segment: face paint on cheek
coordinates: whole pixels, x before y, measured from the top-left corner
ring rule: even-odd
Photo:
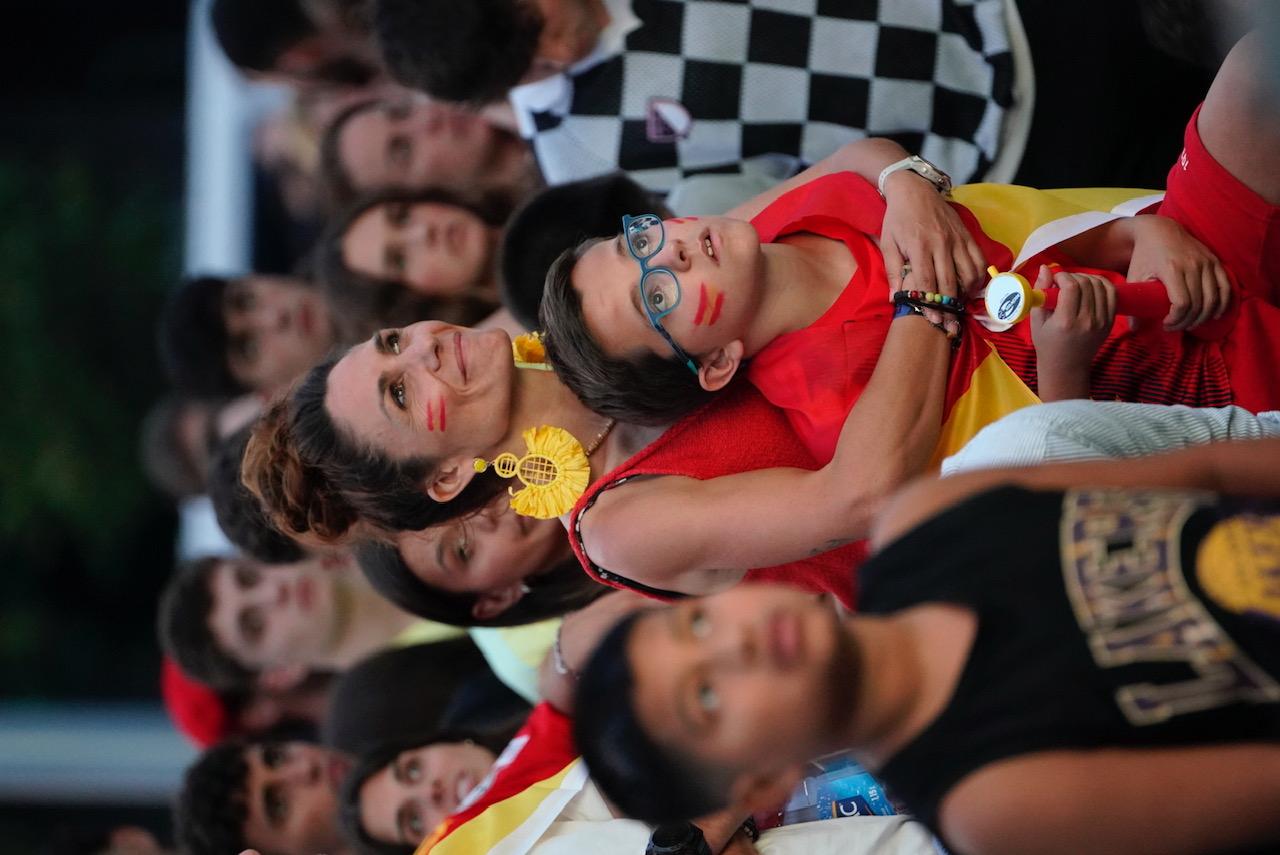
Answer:
[[[442,432],[446,431],[447,418],[446,401],[442,396],[439,400],[439,421],[440,431]]]
[[[696,222],[700,219],[696,216],[688,216],[686,217],[673,218],[665,222],[676,224],[681,224],[693,222]]]
[[[435,423],[433,405],[431,401],[428,401],[427,406],[427,428],[430,432],[435,430]]]
[[[700,282],[699,301],[693,324],[711,326],[715,324],[719,317],[723,307],[725,294]]]

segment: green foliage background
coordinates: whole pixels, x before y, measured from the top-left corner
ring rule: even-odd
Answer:
[[[181,269],[185,2],[142,0],[132,4],[87,4],[73,0],[45,0],[40,8],[46,27],[6,26],[0,34],[0,700],[156,699],[159,658],[153,635],[154,598],[173,564],[174,511],[144,480],[137,450],[138,424],[165,389],[155,352],[155,320]]]

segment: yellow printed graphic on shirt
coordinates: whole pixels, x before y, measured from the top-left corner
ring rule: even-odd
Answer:
[[[1197,578],[1205,593],[1224,609],[1238,614],[1253,613],[1280,619],[1280,515],[1243,515],[1218,523],[1200,543],[1197,558]]]

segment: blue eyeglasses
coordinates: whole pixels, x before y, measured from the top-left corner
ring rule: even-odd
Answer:
[[[664,267],[649,267],[648,260],[661,250],[665,242],[665,234],[661,219],[652,213],[634,217],[625,215],[622,219],[622,232],[629,252],[638,263],[642,273],[639,283],[640,302],[652,328],[662,336],[675,353],[694,374],[698,374],[697,364],[684,349],[680,347],[663,327],[661,319],[672,312],[681,302],[681,288],[674,272]]]

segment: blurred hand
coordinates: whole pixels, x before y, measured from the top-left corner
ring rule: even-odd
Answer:
[[[1212,318],[1220,317],[1229,305],[1231,290],[1230,278],[1215,255],[1174,220],[1156,214],[1133,217],[1134,245],[1126,279],[1133,282],[1157,279],[1164,284],[1172,304],[1169,314],[1163,319],[1164,327],[1169,330],[1183,330],[1192,328]]]
[[[725,847],[721,851],[722,855],[759,855],[759,851],[746,833],[740,830],[733,836]]]
[[[903,170],[890,175],[886,182],[886,211],[882,226],[880,244],[892,293],[903,288],[937,292],[955,297],[981,281],[985,265],[981,251],[956,212],[931,184],[909,171]],[[910,283],[904,285],[902,273],[906,264],[910,264]]]

